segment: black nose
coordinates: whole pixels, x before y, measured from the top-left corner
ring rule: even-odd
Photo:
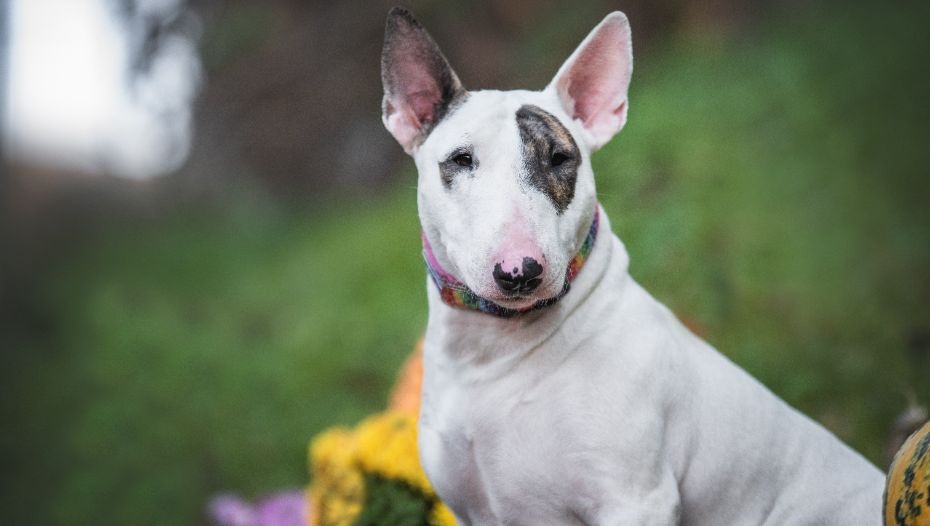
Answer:
[[[534,258],[524,257],[522,263],[522,269],[514,268],[509,272],[503,270],[500,263],[496,264],[493,273],[494,279],[500,289],[508,293],[514,294],[529,293],[536,289],[542,281],[539,277],[543,271],[543,267]]]

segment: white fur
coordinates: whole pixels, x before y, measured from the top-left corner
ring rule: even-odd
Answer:
[[[419,435],[421,461],[439,496],[451,507],[462,525],[761,525],[836,525],[879,524],[884,478],[878,470],[819,425],[794,410],[692,333],[628,275],[628,254],[602,211],[599,237],[588,260],[566,296],[552,306],[510,320],[448,306],[428,281],[429,320],[425,343],[423,393]],[[533,297],[502,305],[520,308],[559,291],[567,264],[584,238],[597,200],[589,154],[604,142],[604,127],[592,132],[589,119],[571,117],[572,108],[557,87],[565,67],[545,91],[474,91],[413,150],[419,173],[418,200],[421,222],[440,265],[481,295],[495,297],[490,271],[504,226],[516,215],[530,228],[548,263],[543,284]],[[573,200],[560,215],[546,196],[521,181],[521,145],[514,112],[524,104],[537,105],[558,118],[574,135],[583,155]],[[463,144],[472,146],[479,168],[445,188],[440,180],[438,163]],[[617,115],[617,93],[622,92],[624,121],[626,85],[615,87],[603,110]],[[619,130],[623,123],[593,116]]]

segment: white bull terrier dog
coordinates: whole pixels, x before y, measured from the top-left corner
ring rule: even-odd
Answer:
[[[422,405],[418,429],[421,462],[437,493],[463,525],[848,525],[880,523],[884,475],[817,423],[797,412],[695,335],[628,275],[628,255],[597,201],[590,155],[622,129],[628,116],[627,91],[632,71],[631,34],[627,18],[619,11],[608,15],[584,40],[543,91],[466,91],[431,37],[408,11],[396,7],[388,15],[382,59],[383,122],[418,167],[418,205],[428,272],[429,321],[425,341]]]

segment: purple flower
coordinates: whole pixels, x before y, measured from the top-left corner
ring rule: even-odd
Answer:
[[[218,526],[256,526],[256,521],[257,515],[252,506],[234,495],[227,494],[223,494],[212,498],[208,505],[208,515],[212,523]]]
[[[258,521],[254,526],[307,526],[307,500],[303,490],[291,490],[277,493],[263,499],[258,505]]]
[[[207,509],[210,520],[216,526],[306,526],[308,517],[308,505],[303,490],[286,490],[269,495],[253,505],[234,495],[228,494],[221,494],[211,499]]]

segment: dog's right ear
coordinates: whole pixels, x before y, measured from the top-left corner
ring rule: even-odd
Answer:
[[[630,26],[627,18],[622,12],[616,11],[607,16],[585,39],[562,66],[546,90],[555,92],[567,113],[580,122],[588,133],[588,142],[593,149],[597,149],[611,139],[625,124],[627,117],[627,93],[633,68]]]
[[[434,41],[426,31],[407,10],[395,6],[388,14],[381,62],[384,93],[382,105],[382,118],[386,127],[409,155],[413,153],[429,133],[431,129],[444,115],[452,102],[465,95],[465,91],[456,75]]]

